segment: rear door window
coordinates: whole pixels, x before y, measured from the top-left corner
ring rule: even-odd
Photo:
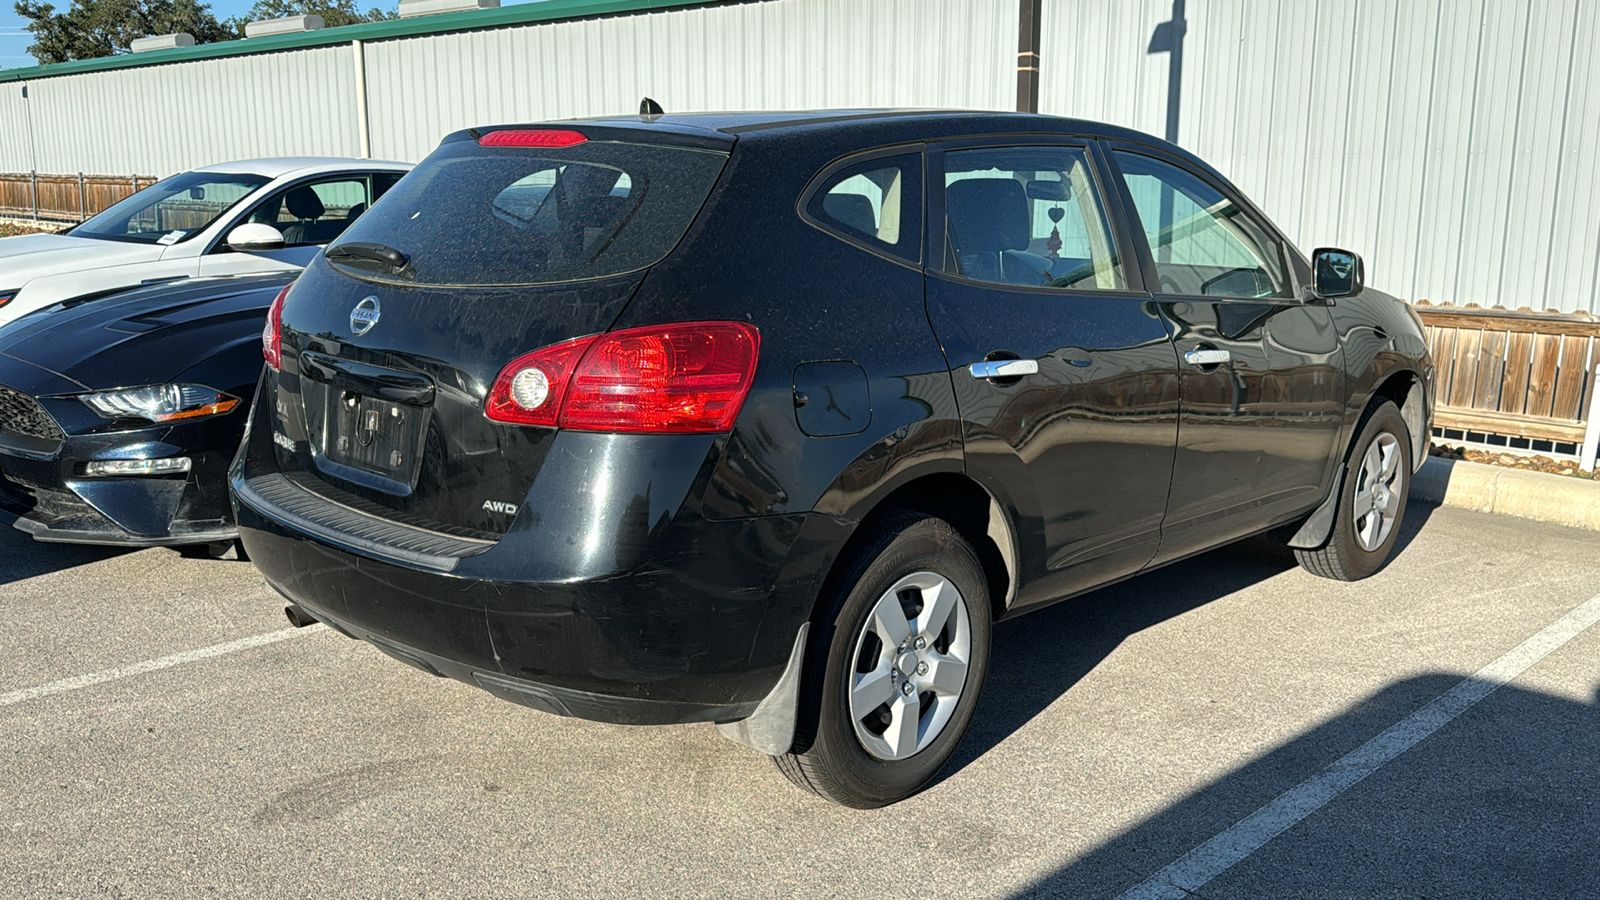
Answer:
[[[707,198],[727,159],[726,152],[607,141],[591,141],[565,148],[482,147],[469,140],[443,145],[347,230],[343,240],[378,243],[398,250],[409,258],[404,269],[394,274],[342,258],[334,264],[355,274],[431,285],[516,286],[597,278],[638,270],[659,261],[678,243]]]
[[[1086,151],[1079,147],[1000,147],[948,152],[944,155],[947,244],[960,275],[978,281],[1084,291],[1126,289],[1125,275]]]

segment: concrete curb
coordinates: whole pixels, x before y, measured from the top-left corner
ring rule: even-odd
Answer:
[[[1453,460],[1430,456],[1413,478],[1410,493],[1412,499],[1435,504],[1517,517],[1600,532],[1600,482],[1540,472],[1514,469],[1474,462]]]

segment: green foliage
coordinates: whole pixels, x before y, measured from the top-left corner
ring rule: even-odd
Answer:
[[[210,11],[209,5],[193,0],[74,0],[68,11],[57,13],[54,5],[36,0],[18,0],[14,8],[18,15],[30,21],[27,28],[35,40],[26,50],[43,64],[102,57],[128,52],[132,40],[143,36],[183,32],[193,35],[198,43],[231,39],[236,36],[235,30],[219,21]]]
[[[356,0],[257,0],[246,17],[228,22],[229,26],[235,28],[239,35],[243,37],[245,23],[249,21],[315,14],[322,17],[325,27],[331,28],[360,23],[381,21],[398,18],[398,13],[369,8],[364,14],[356,7]]]
[[[355,0],[258,0],[245,17],[220,22],[211,12],[208,4],[193,0],[73,0],[70,9],[58,13],[52,4],[38,0],[15,0],[16,13],[30,22],[26,27],[35,40],[27,49],[42,65],[128,53],[132,40],[143,36],[187,32],[200,44],[243,38],[245,24],[250,21],[313,14],[322,16],[326,28],[398,18],[396,13],[373,8],[358,10]]]

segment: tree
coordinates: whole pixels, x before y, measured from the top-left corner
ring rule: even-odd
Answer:
[[[311,14],[321,15],[327,27],[398,18],[396,13],[372,8],[363,13],[356,6],[356,0],[258,0],[245,18],[220,21],[211,13],[209,5],[198,0],[73,0],[69,10],[58,13],[52,4],[38,0],[16,0],[14,7],[17,14],[30,22],[26,27],[35,40],[27,49],[42,65],[128,53],[132,40],[146,36],[181,32],[191,34],[199,44],[243,38],[247,21]]]
[[[241,37],[244,33],[244,25],[249,21],[315,14],[323,18],[325,27],[330,28],[359,23],[381,21],[398,18],[397,13],[370,8],[364,13],[357,8],[355,0],[257,0],[246,17],[229,21],[227,25],[235,29]]]
[[[129,51],[131,42],[139,37],[180,32],[191,34],[198,43],[233,39],[237,33],[212,15],[208,4],[192,0],[74,0],[67,12],[57,13],[53,5],[35,0],[17,0],[14,8],[18,15],[30,21],[27,28],[35,40],[26,50],[42,64],[48,64],[109,56]]]

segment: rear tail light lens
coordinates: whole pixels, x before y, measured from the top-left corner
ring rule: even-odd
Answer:
[[[520,424],[548,425],[579,430],[648,433],[712,433],[730,430],[750,389],[759,355],[759,331],[741,322],[693,322],[629,329],[570,341],[519,357],[500,373],[486,403],[486,413],[491,420]]]
[[[569,130],[545,129],[503,129],[484,134],[478,138],[478,145],[488,147],[514,147],[559,148],[569,147],[586,142],[588,138],[580,132]]]
[[[497,378],[486,402],[486,414],[491,420],[513,424],[557,426],[561,405],[573,367],[598,336],[589,336],[548,347],[520,357],[505,367]]]
[[[283,305],[293,283],[292,282],[280,291],[270,306],[262,335],[263,355],[267,365],[275,372],[281,369],[281,322]]]

